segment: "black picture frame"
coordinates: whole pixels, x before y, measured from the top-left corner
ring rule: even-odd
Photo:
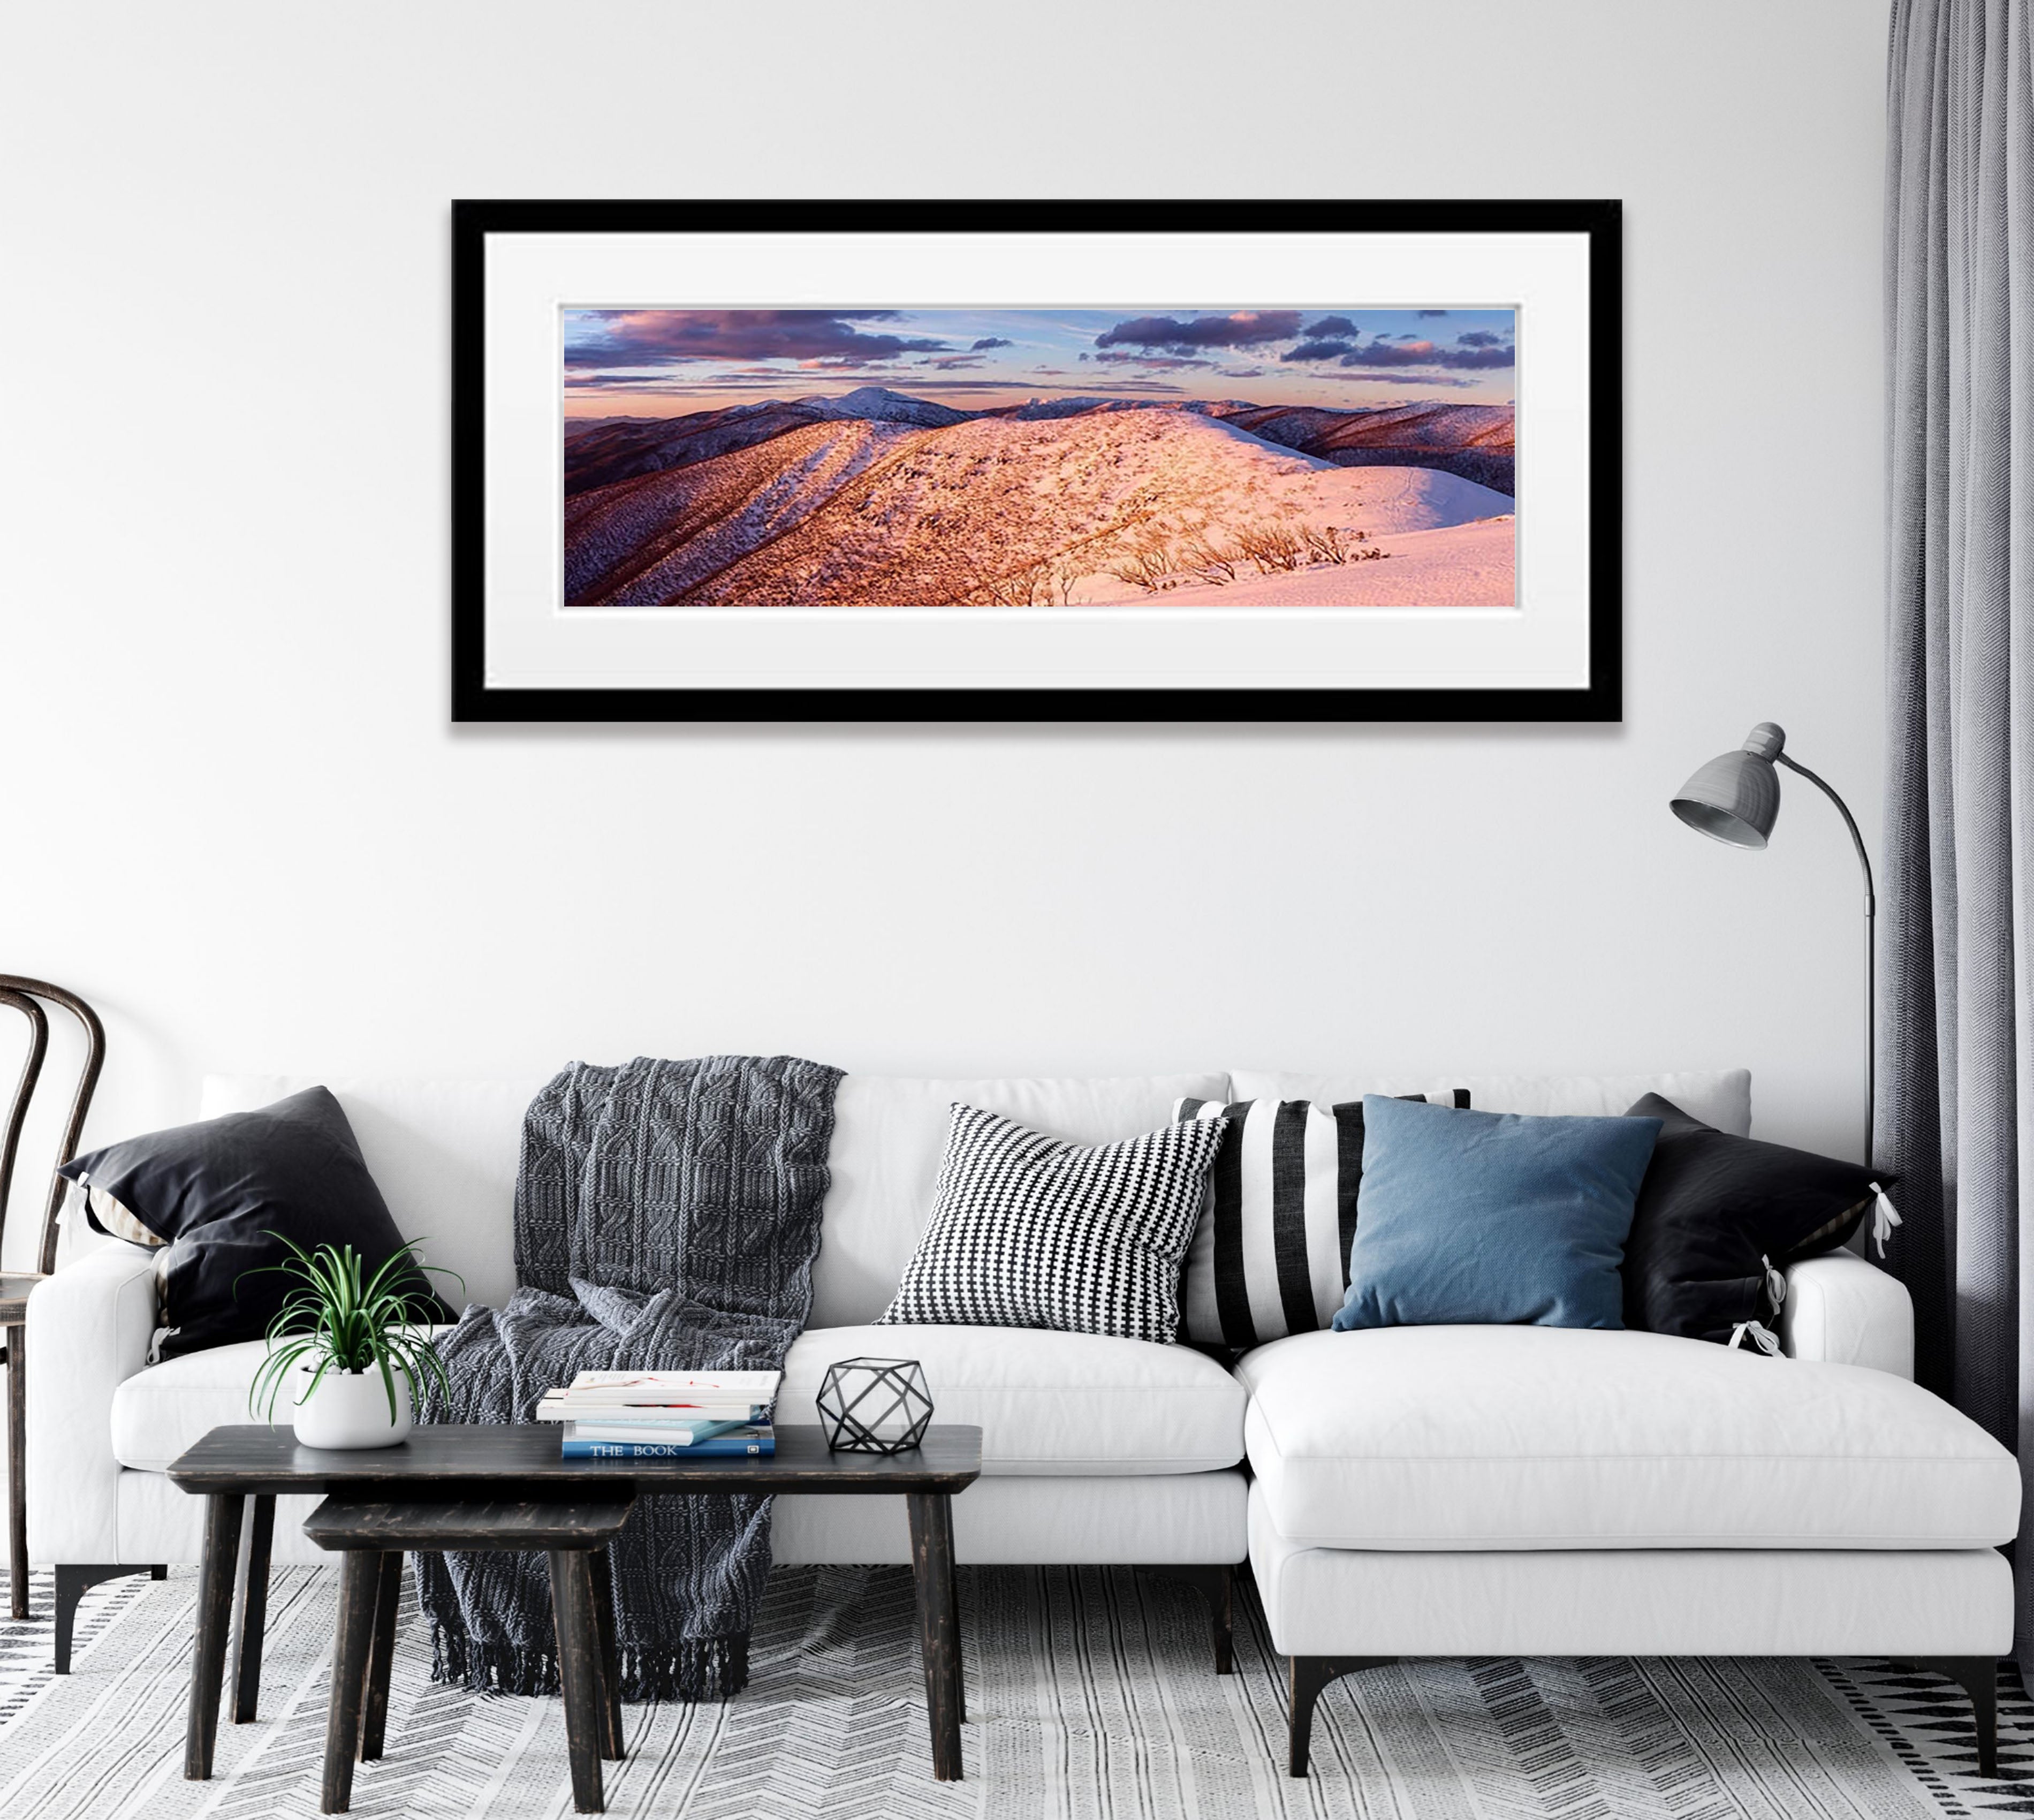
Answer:
[[[534,201],[466,200],[452,204],[452,719],[468,722],[1614,722],[1622,719],[1622,205],[1615,200],[1146,201]],[[487,441],[486,314],[487,241],[499,235],[858,231],[895,233],[1221,233],[1562,234],[1587,236],[1589,309],[1588,683],[1582,688],[496,688],[487,682],[485,489]]]

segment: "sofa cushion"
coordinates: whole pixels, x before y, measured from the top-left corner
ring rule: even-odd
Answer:
[[[160,1473],[213,1427],[257,1421],[261,1418],[249,1411],[248,1391],[266,1349],[265,1342],[252,1341],[212,1348],[166,1360],[122,1381],[114,1394],[111,1417],[113,1451],[122,1466]],[[288,1423],[290,1413],[286,1398],[278,1401],[279,1425]]]
[[[1621,1328],[1622,1282],[1618,1270],[1638,1189],[1661,1124],[1657,1118],[1534,1116],[1461,1110],[1372,1095],[1363,1101],[1367,1135],[1347,1299],[1331,1324],[1338,1331],[1400,1326],[1526,1323],[1560,1327]]]
[[[1784,1293],[1782,1272],[1790,1264],[1846,1244],[1878,1195],[1898,1177],[1863,1165],[1718,1131],[1657,1094],[1635,1101],[1631,1112],[1661,1119],[1662,1128],[1639,1195],[1623,1262],[1625,1326],[1650,1331],[1732,1345],[1742,1326],[1773,1323]]]
[[[1029,1329],[944,1326],[874,1325],[807,1330],[789,1350],[776,1412],[779,1424],[816,1423],[816,1398],[829,1364],[859,1356],[917,1359],[922,1365],[938,1421],[977,1424],[983,1429],[983,1472],[989,1476],[1141,1475],[1198,1472],[1231,1466],[1242,1458],[1244,1391],[1233,1375],[1210,1358],[1192,1349],[1112,1337]]]
[[[1227,1078],[1219,1074],[1089,1079],[919,1079],[849,1073],[839,1085],[820,1255],[814,1265],[811,1325],[820,1327],[873,1323],[891,1300],[930,1217],[952,1104],[959,1101],[1071,1143],[1096,1146],[1130,1139],[1168,1124],[1175,1100],[1224,1097]]]
[[[2014,1458],[1974,1423],[1913,1383],[1859,1366],[1773,1360],[1691,1340],[1638,1332],[1523,1327],[1401,1327],[1295,1336],[1252,1352],[1238,1369],[1252,1398],[1245,1428],[1248,1454],[1280,1534],[1310,1547],[1417,1550],[1637,1548],[1977,1548],[2016,1534],[2021,1483]]]
[[[371,1278],[407,1250],[337,1099],[320,1085],[258,1109],[126,1139],[62,1165],[59,1173],[95,1191],[105,1190],[159,1239],[170,1242],[162,1282],[162,1327],[153,1353],[163,1358],[261,1337],[300,1286],[292,1273],[307,1253],[325,1246],[357,1252],[365,1275]],[[418,1308],[451,1319],[425,1276],[405,1259],[394,1282]]]
[[[1169,1345],[1178,1334],[1180,1279],[1210,1166],[1224,1140],[1220,1121],[1179,1121],[1113,1144],[1070,1144],[993,1113],[956,1102],[929,1225],[880,1324],[1011,1327],[1111,1335]]]
[[[1190,1246],[1180,1299],[1182,1337],[1192,1342],[1242,1351],[1292,1333],[1315,1330],[1330,1325],[1345,1295],[1362,1173],[1364,1127],[1361,1101],[1330,1105],[1301,1101],[1217,1101],[1188,1098],[1176,1103],[1174,1115],[1183,1120],[1224,1120],[1224,1134]],[[1466,1110],[1470,1101],[1465,1089],[1424,1097]]]
[[[512,1225],[514,1188],[524,1111],[550,1075],[548,1072],[507,1079],[338,1077],[326,1083],[345,1112],[368,1168],[402,1233],[418,1238],[426,1260],[461,1274],[466,1300],[499,1308],[516,1287]],[[307,1084],[301,1076],[208,1076],[204,1085],[201,1116],[207,1118],[267,1104]]]

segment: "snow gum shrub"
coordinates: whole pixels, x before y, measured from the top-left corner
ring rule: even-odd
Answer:
[[[993,573],[976,567],[963,591],[959,604],[1011,607],[1066,606],[1072,604],[1073,591],[1085,572],[1077,558],[1063,554],[1060,557],[1040,558],[1008,573]]]
[[[1301,530],[1308,563],[1342,565],[1349,562],[1381,559],[1389,553],[1368,542],[1368,533],[1360,529],[1351,531],[1344,527],[1334,526],[1305,526]]]
[[[1353,553],[1342,527],[1308,525],[1302,527],[1301,535],[1309,562],[1341,565],[1347,561]]]
[[[1236,543],[1242,555],[1253,563],[1261,574],[1293,571],[1308,564],[1307,550],[1298,535],[1285,527],[1260,520],[1235,533]]]
[[[1180,557],[1186,568],[1199,580],[1220,586],[1234,581],[1240,553],[1232,546],[1222,543],[1203,528],[1190,535],[1181,545]]]
[[[1125,551],[1113,562],[1108,572],[1121,580],[1151,594],[1179,586],[1179,563],[1170,538],[1160,529],[1149,526],[1135,534]]]

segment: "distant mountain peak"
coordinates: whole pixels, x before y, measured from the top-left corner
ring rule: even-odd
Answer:
[[[877,385],[862,386],[836,398],[812,394],[797,400],[797,403],[829,417],[903,422],[930,427],[944,427],[968,420],[972,414]]]

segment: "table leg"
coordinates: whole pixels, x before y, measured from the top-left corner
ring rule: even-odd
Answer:
[[[946,1494],[920,1492],[906,1494],[924,1669],[926,1682],[935,1777],[940,1781],[963,1780],[961,1672],[957,1608],[954,1593],[951,1501]]]
[[[359,1757],[362,1761],[377,1761],[382,1756],[390,1679],[402,1584],[403,1553],[388,1550],[380,1556],[373,1635],[366,1683]]]
[[[954,1559],[954,1545],[948,1540],[946,1550],[946,1601],[954,1610],[954,1723],[965,1725],[968,1721],[968,1678],[966,1664],[960,1654],[960,1563]],[[952,1521],[953,1499],[947,1499],[948,1521]]]
[[[211,1776],[231,1612],[242,1509],[241,1495],[215,1493],[208,1496],[191,1688],[187,1719],[186,1779],[205,1781]]]
[[[15,1324],[3,1329],[7,1368],[7,1432],[9,1561],[12,1619],[20,1620],[29,1617],[29,1570],[26,1536],[25,1450],[25,1326]]]
[[[606,1547],[591,1550],[589,1555],[602,1681],[604,1757],[617,1761],[625,1756],[617,1640],[614,1604],[611,1563]]]
[[[551,1550],[549,1559],[575,1808],[580,1814],[604,1812],[604,1792],[601,1766],[603,1727],[597,1621],[595,1615],[592,1573],[587,1550]]]
[[[363,1690],[371,1643],[381,1555],[379,1550],[348,1550],[343,1553],[336,1635],[332,1668],[320,1810],[325,1813],[344,1812],[349,1808],[355,1756],[358,1746]]]
[[[232,1678],[234,1693],[231,1716],[233,1724],[253,1723],[257,1715],[275,1514],[275,1496],[258,1494],[253,1498],[252,1522],[249,1527],[249,1550],[238,1625],[235,1638]]]

